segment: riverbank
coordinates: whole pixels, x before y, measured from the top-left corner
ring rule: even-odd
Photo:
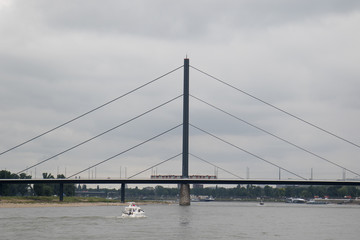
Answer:
[[[77,203],[0,203],[0,208],[24,208],[43,207],[77,207],[96,206],[119,206],[124,205],[126,204],[120,203],[106,203],[96,202],[98,203],[90,202],[79,203],[81,202]]]
[[[99,206],[123,206],[128,204],[126,203],[122,203],[118,200],[108,199],[103,198],[83,197],[70,197],[64,198],[64,201],[62,202],[59,201],[58,197],[0,197],[0,208],[16,208],[39,207],[76,207]],[[163,203],[170,204],[171,202],[147,201],[142,201],[140,202],[138,201],[136,202],[142,205],[151,204],[156,204]]]
[[[43,207],[77,207],[100,206],[123,206],[129,203],[121,203],[120,200],[100,198],[96,197],[68,197],[64,198],[64,201],[60,202],[58,197],[46,197],[43,196],[39,197],[0,197],[0,208],[20,208]],[[334,204],[341,204],[360,205],[360,199],[327,199],[325,203]],[[168,200],[164,201],[158,200],[152,200],[146,201],[134,200],[137,204],[141,205],[156,204],[177,204],[176,200]],[[216,201],[227,202],[259,202],[259,199],[238,199],[234,200],[224,199],[216,199]],[[286,201],[273,200],[265,199],[265,203],[268,202],[284,202]],[[127,200],[127,202],[131,202],[133,200]]]

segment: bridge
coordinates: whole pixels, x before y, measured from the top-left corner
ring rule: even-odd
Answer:
[[[0,179],[0,184],[33,184],[60,184],[60,200],[63,200],[63,184],[121,184],[121,200],[125,202],[125,184],[180,184],[180,205],[190,205],[190,184],[224,184],[228,185],[233,184],[248,184],[267,185],[271,184],[288,185],[335,185],[360,186],[360,182],[358,179],[354,180],[339,179],[331,180],[315,180],[313,177],[307,178],[303,176],[295,171],[267,159],[213,133],[189,122],[189,97],[236,120],[246,124],[268,135],[288,144],[293,147],[302,151],[317,159],[342,170],[344,174],[348,172],[359,178],[360,174],[344,165],[321,156],[306,148],[292,142],[242,119],[237,116],[198,97],[190,94],[189,87],[189,69],[191,68],[206,76],[240,92],[245,95],[262,103],[331,136],[356,148],[360,148],[358,144],[348,140],[292,114],[269,103],[215,77],[189,64],[189,59],[185,58],[183,66],[177,68],[123,95],[87,112],[60,125],[6,150],[0,153],[0,156],[10,152],[42,137],[47,134],[73,122],[106,106],[137,90],[145,87],[161,78],[170,74],[179,69],[183,68],[183,94],[175,97],[168,101],[108,130],[86,140],[43,160],[21,170],[18,174],[25,172],[47,162],[55,159],[61,155],[66,153],[114,130],[157,109],[182,97],[183,101],[182,119],[182,123],[175,126],[163,132],[99,162],[74,173],[64,179]],[[149,167],[129,177],[121,178],[94,179],[88,178],[77,178],[80,174],[95,168],[136,148],[156,139],[161,136],[170,132],[182,126],[182,152],[167,159]],[[240,177],[237,173],[225,169],[194,154],[189,151],[189,127],[202,133],[212,137],[212,138],[248,155],[278,170],[279,174],[278,179],[253,179]],[[182,157],[182,173],[181,178],[167,179],[157,179],[143,178],[135,179],[134,177],[178,157]],[[189,178],[189,156],[195,158],[224,171],[236,178],[218,179],[201,179]],[[291,175],[296,179],[281,179],[281,173]]]

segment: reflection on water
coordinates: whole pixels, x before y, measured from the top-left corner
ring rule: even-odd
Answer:
[[[299,205],[280,203],[267,203],[262,207],[258,203],[220,202],[194,203],[190,206],[184,206],[160,204],[156,205],[142,205],[148,218],[134,219],[124,219],[120,218],[123,207],[112,206],[90,207],[24,208],[0,209],[0,231],[2,240],[23,239],[84,239],[88,240],[95,239],[188,239],[299,239],[357,239],[360,232],[358,225],[358,218],[360,214],[360,206],[356,205]]]
[[[186,226],[190,224],[192,216],[191,206],[178,206],[178,211],[179,221],[180,225]]]

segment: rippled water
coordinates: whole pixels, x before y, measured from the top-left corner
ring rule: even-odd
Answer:
[[[315,239],[320,240],[359,239],[360,233],[359,221],[360,215],[360,205],[302,205],[279,203],[267,203],[263,206],[253,203],[227,202],[199,202],[187,207],[183,207],[176,205],[145,205],[141,206],[145,211],[148,218],[136,219],[123,219],[119,217],[123,208],[118,206],[70,207],[18,208],[0,208],[0,239],[4,240],[23,239],[116,239],[271,239]]]

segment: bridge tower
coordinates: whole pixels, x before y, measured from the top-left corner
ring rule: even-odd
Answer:
[[[189,176],[188,172],[189,140],[189,59],[185,57],[184,62],[184,78],[183,101],[183,139],[182,162],[182,178],[188,178]],[[188,184],[181,184],[180,190],[180,194],[179,205],[186,206],[190,205],[190,185]]]

